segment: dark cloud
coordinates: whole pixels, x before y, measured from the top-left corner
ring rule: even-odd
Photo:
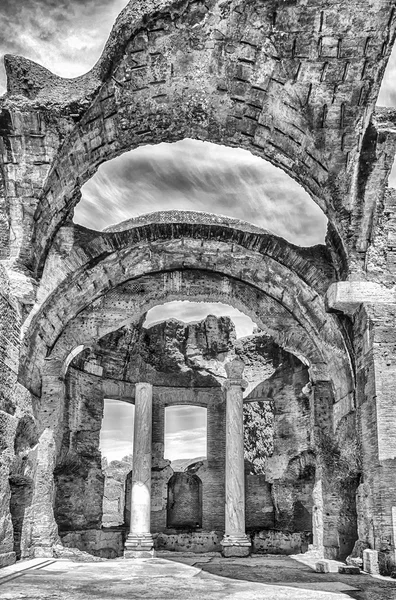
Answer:
[[[41,64],[62,77],[75,77],[88,71],[98,59],[116,18],[128,2],[124,0],[51,0],[0,0],[0,57],[7,53],[22,55]],[[0,71],[0,95],[5,91],[5,74],[3,64]]]

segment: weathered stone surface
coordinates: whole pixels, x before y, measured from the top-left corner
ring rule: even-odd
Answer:
[[[304,532],[292,533],[286,531],[272,530],[267,530],[256,532],[252,537],[252,552],[260,554],[284,554],[286,555],[302,553],[307,551],[310,538],[309,534]]]
[[[224,407],[219,394],[224,354],[245,355],[251,401],[268,402],[268,409],[257,413],[271,434],[263,457],[250,456],[253,471],[262,473],[270,485],[275,525],[297,537],[312,529],[315,550],[329,557],[348,556],[359,537],[359,557],[364,545],[376,549],[380,571],[385,574],[394,570],[396,510],[395,471],[396,446],[395,375],[396,192],[386,188],[396,146],[395,111],[373,108],[395,34],[395,9],[385,0],[339,3],[331,1],[319,11],[316,3],[283,3],[282,10],[270,3],[196,5],[187,0],[166,6],[164,2],[130,3],[118,20],[99,62],[89,74],[68,81],[21,57],[7,57],[8,93],[0,101],[0,476],[0,556],[13,561],[14,536],[22,556],[53,556],[59,528],[101,527],[103,480],[98,443],[104,390],[133,400],[130,388],[145,375],[156,373],[165,385],[157,395],[158,410],[153,431],[158,499],[154,513],[159,532],[166,526],[164,500],[171,471],[162,454],[163,410],[171,396],[180,399],[170,375],[184,376],[185,402],[208,406],[208,458],[195,470],[203,485],[203,528],[220,531],[224,522]],[[244,148],[282,168],[305,187],[330,218],[326,246],[303,250],[243,222],[192,213],[158,213],[100,233],[72,225],[71,215],[84,183],[103,161],[143,144],[175,141],[187,137]],[[260,353],[256,338],[236,348],[226,321],[210,321],[189,329],[173,323],[157,329],[160,346],[170,351],[161,356],[149,340],[135,374],[125,347],[135,343],[136,326],[150,307],[174,299],[225,301],[246,312],[279,348],[294,355],[304,367],[273,361],[269,347]],[[31,494],[15,490],[16,474],[32,479]],[[117,352],[106,362],[102,346],[111,340]],[[84,364],[72,360],[79,346],[91,349],[83,354]],[[269,508],[268,488],[263,485],[263,506]],[[10,513],[10,475],[14,486]],[[123,362],[130,377],[119,369]]]
[[[340,566],[338,570],[338,571],[341,574],[352,575],[358,575],[360,574],[360,570],[359,567],[347,565],[345,566]]]
[[[192,552],[196,553],[215,552],[221,551],[221,547],[220,543],[223,536],[223,532],[211,531],[213,532],[172,533],[174,534],[160,533],[153,535],[155,548],[158,550],[169,550],[179,552]]]
[[[368,573],[373,574],[378,574],[379,572],[378,551],[369,549],[365,549],[363,552],[363,570]]]
[[[114,547],[117,546],[118,537],[113,535],[107,536],[101,532],[94,531],[94,535],[90,536],[88,531],[80,533],[74,531],[72,535],[66,534],[62,539],[63,545],[59,544],[54,546],[53,553],[55,558],[62,558],[73,561],[80,562],[99,562],[108,559],[119,555],[114,555]],[[84,552],[84,547],[89,547],[89,552]],[[103,544],[107,545],[103,548]],[[110,556],[105,555],[110,554]]]
[[[315,567],[316,572],[323,573],[330,573],[329,562],[325,560],[321,560],[321,561],[316,562]]]
[[[126,479],[132,468],[132,462],[120,461],[112,461],[104,470],[105,477],[103,497],[103,509],[102,524],[106,527],[115,527],[123,524],[125,519],[124,515],[125,511]]]

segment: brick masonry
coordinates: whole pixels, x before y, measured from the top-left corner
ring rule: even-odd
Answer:
[[[117,331],[138,322],[150,307],[172,299],[225,301],[245,311],[284,350],[302,360],[309,377],[309,411],[299,407],[303,425],[299,434],[285,407],[274,427],[299,448],[299,460],[289,466],[278,438],[279,454],[271,470],[289,478],[291,472],[312,469],[310,450],[316,455],[315,476],[297,492],[312,507],[314,544],[330,555],[347,552],[354,534],[347,524],[356,522],[359,547],[377,551],[381,573],[389,571],[395,562],[396,528],[394,371],[395,367],[395,191],[386,187],[395,152],[395,110],[374,107],[394,37],[396,14],[388,0],[317,4],[274,3],[237,5],[211,1],[203,5],[184,0],[172,5],[154,1],[130,3],[118,20],[95,68],[80,79],[64,80],[22,57],[7,57],[8,92],[0,101],[0,565],[15,560],[8,478],[26,483],[24,523],[14,514],[21,555],[52,556],[60,534],[53,510],[66,514],[65,498],[57,499],[53,473],[68,434],[93,486],[80,479],[80,498],[95,497],[87,521],[98,527],[103,484],[97,455],[83,457],[96,445],[101,395],[106,388],[116,397],[132,396],[134,381],[111,377],[121,356],[102,364],[90,357],[90,371],[78,376],[91,384],[98,403],[95,407],[66,373],[76,348],[84,346],[96,354],[99,340],[115,341]],[[243,148],[270,161],[300,182],[329,217],[326,246],[301,249],[244,223],[193,214],[163,213],[100,233],[72,225],[71,217],[82,187],[102,162],[140,145],[175,141],[187,137]],[[296,400],[295,385],[284,386],[282,373],[267,374],[252,391],[255,400],[287,394]],[[72,402],[84,399],[94,435],[82,428]],[[303,431],[309,431],[311,447],[303,449]],[[220,493],[219,479],[213,479],[208,487]]]

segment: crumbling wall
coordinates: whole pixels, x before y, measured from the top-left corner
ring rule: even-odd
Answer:
[[[132,464],[125,461],[118,461],[114,460],[103,468],[104,477],[103,510],[102,523],[103,527],[114,527],[124,525],[125,502],[126,490],[126,482],[128,474],[131,472]]]
[[[34,419],[32,415],[32,405],[31,396],[24,387],[17,382],[19,346],[20,344],[21,310],[16,300],[12,295],[8,278],[3,267],[0,264],[0,567],[14,562],[16,557],[15,550],[20,556],[20,551],[23,522],[23,514],[16,514],[15,494],[21,492],[26,506],[29,501],[27,489],[21,490],[32,474],[31,449],[37,440],[28,423],[34,428]],[[16,487],[17,481],[19,486],[17,491]],[[12,518],[10,511],[11,502]]]
[[[202,483],[198,476],[188,472],[176,472],[168,482],[167,522],[167,528],[174,529],[188,529],[193,530],[202,528]]]
[[[63,440],[54,471],[56,488],[55,505],[55,516],[60,532],[101,528],[104,481],[101,464],[101,454],[99,450],[100,433],[103,411],[103,396],[100,378],[70,367],[66,379],[65,407],[63,421]]]

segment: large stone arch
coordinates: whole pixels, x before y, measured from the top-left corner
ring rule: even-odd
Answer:
[[[138,322],[145,313],[152,307],[171,300],[216,301],[230,304],[248,315],[283,348],[309,364],[312,381],[327,379],[332,382],[336,401],[353,396],[354,383],[349,356],[346,350],[326,347],[326,341],[310,335],[288,310],[268,295],[247,284],[223,275],[195,270],[183,270],[144,276],[121,285],[103,296],[93,304],[89,306],[67,325],[57,341],[49,357],[63,365],[71,348],[83,345],[87,347],[95,345],[97,341],[113,331],[127,325]],[[33,385],[39,386],[40,374],[38,369],[32,372]],[[337,327],[336,321],[331,325]]]
[[[341,19],[337,4],[318,10],[317,5],[272,2],[264,4],[233,2],[225,5],[213,0],[208,4],[185,1],[177,3],[152,2],[144,9],[129,4],[117,21],[100,61],[89,74],[76,80],[63,80],[28,62],[8,60],[9,89],[42,101],[56,97],[66,109],[68,135],[52,161],[35,213],[31,265],[40,274],[51,240],[79,198],[80,188],[102,162],[139,145],[178,140],[190,137],[244,148],[280,166],[306,188],[330,219],[335,246],[344,256],[351,206],[343,198],[348,192],[362,143],[355,134],[357,126],[363,133],[369,122],[390,48],[394,29],[394,15],[388,2],[384,0],[374,6],[369,2],[343,7]],[[34,73],[34,86],[26,88],[28,72]]]
[[[41,368],[46,357],[56,357],[64,360],[71,350],[85,341],[79,340],[67,326],[76,318],[95,331],[103,303],[112,303],[111,328],[120,316],[119,327],[124,323],[125,317],[114,302],[114,288],[125,285],[129,286],[128,293],[137,298],[134,302],[136,319],[149,308],[168,299],[192,297],[220,301],[228,297],[265,328],[264,305],[268,314],[277,314],[278,322],[268,328],[282,346],[301,356],[315,354],[315,359],[307,358],[312,363],[333,363],[347,368],[349,372],[342,387],[344,395],[352,390],[348,346],[337,316],[326,313],[323,295],[332,272],[323,255],[322,261],[307,261],[308,253],[266,233],[258,233],[217,224],[177,223],[149,224],[124,231],[99,235],[88,243],[72,252],[64,270],[63,279],[26,325],[21,361],[20,376],[35,393],[39,394]],[[211,283],[204,293],[189,289],[188,278],[183,279],[185,271],[197,271],[210,280],[213,274],[219,278],[215,285]],[[159,278],[160,285],[152,285],[147,295],[141,278],[146,276]],[[59,357],[54,350],[62,336],[72,338]],[[290,322],[289,331],[283,326]],[[46,319],[40,317],[45,313]]]

